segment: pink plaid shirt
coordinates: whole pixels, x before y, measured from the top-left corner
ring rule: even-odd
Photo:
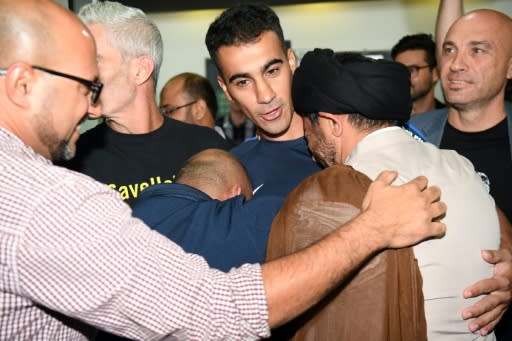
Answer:
[[[179,246],[157,233],[150,230],[139,220],[132,217],[130,208],[119,199],[116,192],[86,176],[53,165],[5,129],[0,128],[0,306],[0,340],[80,340],[93,338],[98,327],[130,338],[147,340],[165,338],[180,340],[251,340],[269,336],[268,315],[260,265],[247,265],[226,273],[210,269],[204,259],[196,255],[185,253]]]

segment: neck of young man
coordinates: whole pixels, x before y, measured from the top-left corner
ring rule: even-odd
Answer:
[[[302,118],[301,116],[294,112],[292,116],[291,122],[287,130],[281,134],[277,135],[268,135],[263,132],[261,133],[260,137],[266,140],[271,141],[289,141],[297,139],[304,137],[304,128]]]

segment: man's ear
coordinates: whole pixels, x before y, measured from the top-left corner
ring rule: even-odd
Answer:
[[[199,122],[204,119],[205,115],[208,114],[207,111],[208,109],[206,103],[203,99],[199,99],[195,102],[197,103],[192,104],[192,109],[191,107],[192,114],[196,122]]]
[[[232,97],[231,96],[228,91],[227,86],[224,81],[220,75],[218,75],[217,78],[218,85],[219,85],[223,92],[225,96],[228,101],[233,101]]]
[[[133,74],[137,85],[141,85],[150,79],[154,70],[154,63],[152,59],[147,55],[143,55],[138,57],[133,60]]]
[[[437,67],[435,67],[431,69],[432,71],[432,76],[433,84],[435,84],[439,79],[439,71]]]
[[[324,118],[328,119],[328,123],[332,133],[334,136],[338,137],[342,135],[344,126],[346,123],[346,116],[348,115],[343,115],[328,113],[323,113],[321,114],[325,117]]]
[[[231,198],[240,195],[242,192],[241,186],[238,183],[231,186],[229,193],[229,198]]]
[[[297,57],[294,51],[290,48],[287,50],[288,62],[293,73],[297,67]]]
[[[512,56],[509,60],[509,63],[506,76],[507,79],[510,80],[512,79]]]
[[[241,188],[242,187],[238,184],[234,184],[227,189],[222,191],[217,197],[218,200],[223,201],[227,200],[241,194],[242,193]]]
[[[7,96],[13,104],[19,107],[26,108],[30,105],[29,96],[33,90],[35,79],[35,70],[26,63],[19,62],[13,64],[9,67],[5,76],[5,87]]]

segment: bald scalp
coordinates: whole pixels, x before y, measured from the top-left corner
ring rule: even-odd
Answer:
[[[43,57],[46,51],[51,51],[53,38],[51,34],[51,25],[47,14],[49,6],[56,5],[48,1],[40,1],[26,0],[16,1],[0,0],[0,43],[3,48],[0,51],[0,62],[3,66],[7,66],[17,61],[24,61],[30,63]]]
[[[213,194],[223,193],[229,190],[233,185],[238,183],[245,187],[250,191],[252,190],[246,170],[236,157],[226,151],[218,149],[207,149],[191,157],[183,166],[179,172],[175,182],[188,185],[204,192],[213,197]]]
[[[66,58],[66,48],[69,49],[69,45],[60,43],[63,27],[67,30],[79,30],[86,28],[72,12],[51,0],[0,0],[0,47],[0,66],[8,66],[14,62],[21,61],[43,65],[47,64],[48,60],[54,60],[58,58]]]
[[[489,9],[479,9],[468,12],[453,23],[452,28],[459,23],[476,20],[485,22],[488,25],[493,28],[497,38],[500,42],[510,58],[512,58],[512,18],[501,12]],[[448,32],[449,35],[451,29]]]

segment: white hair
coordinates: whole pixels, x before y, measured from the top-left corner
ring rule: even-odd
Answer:
[[[126,6],[118,2],[105,1],[91,3],[86,5],[81,8],[78,14],[80,18],[86,25],[97,24],[103,25],[108,32],[108,38],[110,43],[114,46],[119,49],[123,57],[134,58],[144,55],[150,56],[154,63],[154,70],[152,76],[156,90],[158,76],[163,58],[163,44],[161,34],[155,23],[141,10],[137,8]]]

